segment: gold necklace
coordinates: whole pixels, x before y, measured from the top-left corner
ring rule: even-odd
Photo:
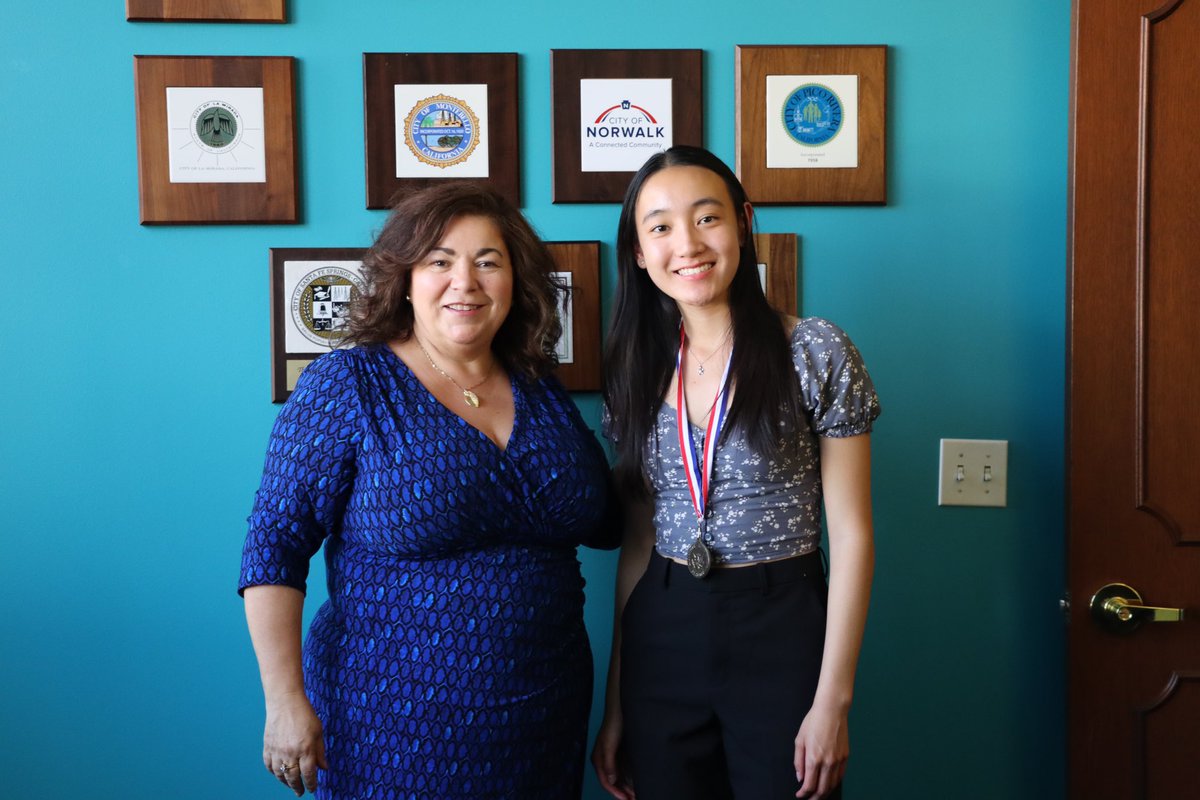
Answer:
[[[433,368],[440,374],[456,386],[461,392],[466,403],[473,408],[478,408],[481,402],[479,397],[473,390],[477,388],[490,379],[494,365],[494,361],[484,378],[472,386],[465,388],[439,366],[436,363],[417,337],[413,336],[414,340]]]

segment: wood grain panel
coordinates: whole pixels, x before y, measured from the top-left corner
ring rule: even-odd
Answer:
[[[1177,420],[1195,413],[1196,398],[1200,396],[1200,361],[1176,357],[1181,350],[1200,351],[1200,285],[1196,252],[1189,247],[1189,235],[1200,226],[1200,214],[1196,210],[1196,187],[1200,185],[1200,137],[1176,135],[1181,130],[1195,130],[1200,121],[1200,96],[1196,91],[1197,70],[1170,69],[1171,63],[1186,63],[1196,49],[1192,31],[1200,30],[1200,3],[1176,0],[1143,20],[1139,208],[1140,245],[1138,271],[1141,323],[1139,420],[1140,438],[1139,506],[1160,521],[1173,540],[1200,544],[1200,496],[1193,473],[1172,466],[1191,460],[1200,452],[1200,429],[1179,426]]]
[[[281,23],[286,21],[285,0],[126,0],[127,21],[193,21]]]
[[[1192,673],[1172,673],[1162,694],[1156,702],[1138,713],[1139,734],[1135,747],[1138,800],[1173,800],[1182,796],[1178,791],[1178,787],[1200,787],[1200,760],[1195,752],[1200,739],[1200,672]]]
[[[759,262],[766,265],[766,297],[771,306],[782,313],[799,316],[799,305],[798,291],[799,271],[798,256],[799,248],[798,237],[794,234],[779,234],[759,233],[754,235],[756,250]]]

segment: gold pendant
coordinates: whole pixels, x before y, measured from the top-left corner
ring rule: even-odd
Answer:
[[[479,397],[471,390],[463,390],[463,396],[469,406],[477,409],[480,405]]]

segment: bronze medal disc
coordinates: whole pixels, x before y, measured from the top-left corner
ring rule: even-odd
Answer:
[[[687,559],[687,566],[690,574],[697,579],[703,579],[710,570],[712,563],[712,557],[709,549],[699,537],[689,549]]]

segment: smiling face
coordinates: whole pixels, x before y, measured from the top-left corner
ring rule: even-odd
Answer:
[[[729,287],[737,270],[750,207],[735,207],[724,181],[712,171],[698,166],[672,166],[658,171],[645,181],[636,201],[634,219],[637,230],[636,258],[657,288],[684,308],[688,306],[702,307],[716,303],[727,304]]]
[[[411,270],[409,292],[414,314],[414,331],[420,341],[444,353],[486,350],[507,316],[512,304],[513,270],[507,246],[498,226],[487,216],[462,216],[451,219],[437,244]]]

